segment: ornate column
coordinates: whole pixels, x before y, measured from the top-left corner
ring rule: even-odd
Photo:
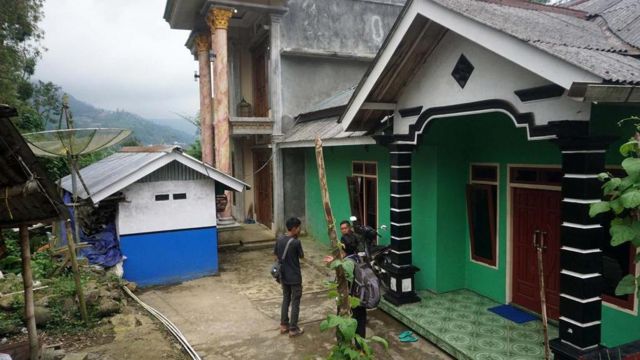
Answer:
[[[208,21],[212,32],[213,42],[213,49],[215,54],[214,77],[214,121],[215,153],[216,168],[225,173],[231,175],[230,127],[229,120],[229,87],[228,72],[227,49],[227,32],[229,21],[233,14],[232,10],[227,8],[215,8],[210,11]],[[222,225],[230,224],[234,221],[231,214],[232,194],[230,191],[226,191],[228,203],[224,211],[219,216],[219,224]]]
[[[391,227],[390,231],[391,239],[390,243],[391,249],[391,264],[386,270],[389,274],[389,289],[384,296],[386,300],[397,306],[420,301],[415,291],[414,275],[419,269],[412,265],[412,245],[411,176],[411,162],[414,145],[409,145],[389,144],[391,169],[390,210]]]
[[[581,121],[562,121],[555,124],[558,130],[558,144],[562,153],[562,169],[563,173],[562,192],[562,218],[560,268],[560,301],[559,338],[551,341],[550,346],[557,360],[578,359],[587,352],[599,347],[601,335],[602,252],[601,247],[606,238],[606,234],[599,218],[592,218],[588,215],[590,204],[599,201],[602,196],[601,183],[596,176],[605,170],[605,156],[610,139],[588,136],[588,123]]]
[[[202,159],[204,163],[214,166],[213,145],[212,105],[210,62],[209,57],[210,43],[210,39],[209,35],[202,34],[197,37],[195,42],[199,67],[200,112],[201,139],[202,155]]]

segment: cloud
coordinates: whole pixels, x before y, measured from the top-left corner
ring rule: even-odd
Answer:
[[[43,44],[48,50],[38,64],[35,79],[54,82],[79,99],[105,109],[122,109],[150,118],[176,118],[174,113],[195,114],[198,109],[198,85],[193,79],[193,71],[197,69],[197,64],[184,45],[189,31],[172,30],[162,17],[166,0],[48,0],[44,7],[45,17],[41,25],[46,34]]]

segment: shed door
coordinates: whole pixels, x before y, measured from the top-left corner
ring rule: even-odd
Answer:
[[[254,199],[256,211],[256,221],[270,227],[272,223],[272,166],[270,159],[271,155],[271,149],[256,149],[253,153],[254,175]]]
[[[537,259],[537,252],[533,243],[534,231],[539,230],[547,233],[544,239],[546,248],[543,252],[543,258],[544,276],[546,292],[547,312],[550,318],[555,319],[559,318],[559,277],[561,212],[561,193],[557,191],[517,188],[513,188],[512,193],[513,238],[513,302],[537,313],[541,312],[539,283]]]

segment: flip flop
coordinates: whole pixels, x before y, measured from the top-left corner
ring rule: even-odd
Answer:
[[[400,338],[400,342],[408,343],[413,342],[417,342],[418,340],[418,338],[412,335],[407,336],[402,338]]]
[[[411,336],[413,335],[412,331],[408,330],[406,331],[402,331],[404,332],[400,333],[398,337],[401,339],[406,337]]]
[[[410,335],[400,338],[400,341],[405,343],[416,342],[418,341],[418,338],[412,335]]]

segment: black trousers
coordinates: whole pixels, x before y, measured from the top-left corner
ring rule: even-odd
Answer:
[[[289,284],[282,284],[283,294],[283,298],[281,310],[281,325],[289,326],[290,329],[296,329],[298,326],[299,313],[300,307],[300,303],[302,292],[302,284],[287,285]],[[289,317],[289,308],[291,305],[291,317]]]
[[[367,313],[366,308],[362,306],[359,306],[355,308],[352,308],[352,318],[353,318],[357,321],[357,325],[356,332],[359,335],[364,338],[366,337],[366,329]]]
[[[360,335],[362,338],[366,338],[366,329],[367,313],[366,308],[362,306],[360,306],[351,309],[352,314],[352,318],[357,321],[356,334]]]

